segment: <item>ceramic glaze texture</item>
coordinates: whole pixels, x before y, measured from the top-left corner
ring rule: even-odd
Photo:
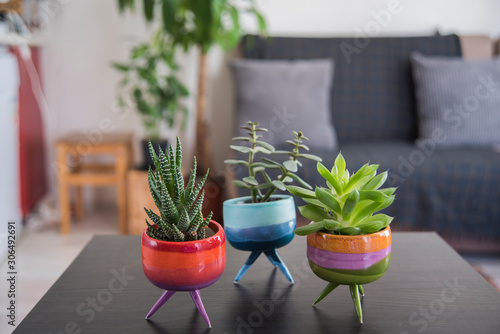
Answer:
[[[247,251],[264,251],[279,248],[289,243],[294,237],[293,231],[296,225],[296,217],[293,197],[286,195],[273,195],[271,199],[280,199],[264,203],[243,203],[247,200],[251,200],[251,197],[241,197],[225,201],[223,208],[225,231],[228,240],[234,248]]]
[[[391,231],[389,226],[383,230],[373,234],[356,236],[335,235],[321,232],[308,235],[307,240],[307,254],[311,268],[317,276],[329,282],[341,284],[364,284],[372,282],[380,278],[386,271],[390,263],[391,247]]]
[[[158,240],[148,237],[144,229],[142,236],[142,257],[143,269],[146,276],[152,283],[158,287],[166,290],[185,291],[195,290],[204,288],[216,282],[221,275],[225,267],[226,257],[225,235],[221,226],[214,221],[210,221],[209,228],[216,234],[202,240],[182,242],[171,242]]]

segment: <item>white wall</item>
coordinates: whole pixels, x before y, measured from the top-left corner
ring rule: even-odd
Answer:
[[[119,16],[115,0],[63,0],[60,8],[53,16],[48,27],[49,40],[43,49],[43,80],[49,106],[50,122],[49,144],[50,151],[49,164],[53,159],[53,144],[55,139],[67,133],[84,129],[99,129],[99,122],[104,118],[110,118],[118,130],[133,130],[140,138],[141,130],[137,116],[132,113],[121,119],[113,106],[116,93],[115,86],[120,77],[109,65],[112,60],[126,60],[133,36],[142,37],[147,36],[140,11],[135,15]],[[378,35],[418,35],[433,34],[438,28],[441,33],[476,34],[486,34],[496,38],[500,33],[500,1],[490,0],[400,0],[358,0],[354,1],[336,0],[259,0],[259,5],[267,19],[270,34],[277,36],[352,36],[375,20],[373,13],[379,13],[391,4],[396,6],[398,13],[386,19]],[[230,73],[227,64],[231,56],[216,48],[209,54],[209,94],[208,113],[211,117],[214,160],[217,170],[223,169],[223,160],[227,153],[233,124],[233,93]],[[194,115],[197,62],[197,54],[194,50],[188,54],[179,57],[182,68],[181,77],[191,90],[193,95],[188,99],[188,106]],[[193,121],[182,138],[184,146],[192,148],[194,142]],[[255,24],[245,21],[251,31]],[[185,156],[192,156],[187,151]]]

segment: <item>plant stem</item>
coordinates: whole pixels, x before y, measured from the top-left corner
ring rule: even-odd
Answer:
[[[252,125],[252,142],[251,149],[249,153],[249,167],[248,165],[249,172],[249,176],[251,177],[255,177],[255,173],[254,173],[252,165],[254,160],[254,151],[256,143],[256,136],[255,125]],[[257,192],[255,187],[251,185],[251,191],[252,203],[257,203]]]
[[[295,161],[297,161],[297,156],[299,153],[299,147],[301,140],[300,141],[301,136],[300,136],[296,139],[298,139],[293,150],[294,156],[292,160]],[[273,187],[269,189],[265,195],[261,200],[261,202],[267,202],[276,189],[277,188]],[[280,179],[278,180],[281,182],[283,182],[288,175],[288,172],[284,171]]]

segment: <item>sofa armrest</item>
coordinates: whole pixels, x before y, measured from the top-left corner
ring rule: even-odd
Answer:
[[[459,36],[462,52],[462,57],[465,59],[485,59],[492,58],[494,52],[493,48],[494,48],[493,42],[489,36],[483,35],[467,35],[465,36]]]

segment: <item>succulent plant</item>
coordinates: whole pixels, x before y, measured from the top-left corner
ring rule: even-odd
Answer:
[[[224,160],[227,165],[239,165],[248,167],[248,176],[242,178],[242,180],[233,180],[233,184],[241,188],[249,189],[252,197],[252,203],[266,202],[270,200],[272,195],[276,189],[286,191],[286,184],[296,181],[308,190],[313,188],[295,173],[302,164],[298,158],[304,158],[320,162],[323,159],[311,154],[299,153],[300,148],[309,152],[309,148],[302,142],[309,139],[300,132],[293,131],[295,138],[292,140],[287,140],[286,143],[294,147],[292,150],[277,150],[270,144],[262,140],[262,136],[257,133],[262,132],[266,132],[269,130],[257,126],[260,124],[249,121],[246,126],[240,127],[248,132],[249,137],[234,137],[233,141],[244,141],[249,143],[249,146],[230,145],[230,148],[241,153],[248,154],[248,160]],[[260,153],[270,156],[269,155],[277,154],[290,156],[282,163],[263,156],[260,161],[256,161],[256,154]],[[279,169],[281,173],[276,180],[272,180],[271,176],[267,173],[266,169]]]
[[[356,172],[350,175],[344,158],[340,152],[335,161],[333,168],[329,170],[321,163],[317,162],[317,170],[326,181],[327,188],[317,186],[314,191],[295,186],[287,186],[289,192],[300,197],[309,204],[298,208],[302,215],[314,222],[308,225],[300,227],[295,230],[296,235],[305,235],[320,231],[333,234],[354,235],[375,233],[389,225],[394,218],[387,215],[375,213],[391,205],[395,197],[394,193],[396,188],[379,189],[387,179],[387,171],[377,175],[378,164],[365,164]]]
[[[158,156],[155,152],[151,142],[149,142],[149,151],[155,165],[155,172],[149,167],[148,176],[148,182],[151,195],[159,211],[159,215],[150,209],[144,208],[151,222],[146,219],[147,229],[147,235],[158,240],[171,241],[187,241],[203,239],[207,236],[205,230],[209,223],[212,216],[212,212],[204,219],[202,209],[204,194],[202,188],[209,172],[196,184],[195,180],[197,166],[195,157],[193,168],[186,186],[181,172],[182,150],[180,141],[177,137],[175,154],[171,144],[164,153],[160,148]]]

